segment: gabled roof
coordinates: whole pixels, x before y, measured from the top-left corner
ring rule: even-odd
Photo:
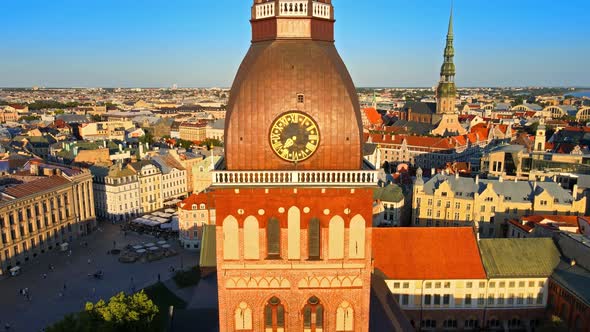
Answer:
[[[471,227],[457,228],[411,227],[407,228],[373,228],[373,249],[374,267],[386,275],[386,279],[407,280],[465,279],[486,279],[486,274],[479,253],[475,236]]]
[[[479,241],[479,245],[481,256],[488,278],[549,277],[560,261],[560,255],[551,238],[512,238],[508,239],[499,238],[495,239],[483,239]]]

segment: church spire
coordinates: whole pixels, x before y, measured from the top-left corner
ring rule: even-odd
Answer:
[[[444,60],[440,74],[440,81],[436,93],[437,100],[438,102],[437,113],[448,113],[454,111],[454,101],[457,95],[455,83],[455,73],[456,75],[454,60],[454,48],[453,41],[454,43],[453,22],[453,6],[451,6],[451,11],[449,20],[448,31],[446,40],[446,44],[444,52]]]

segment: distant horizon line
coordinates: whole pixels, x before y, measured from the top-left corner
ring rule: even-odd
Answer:
[[[524,86],[513,86],[508,85],[504,86],[457,86],[458,89],[521,89],[537,89],[550,88],[565,89],[586,90],[590,90],[590,86],[567,86],[563,85],[557,86],[532,85]],[[97,86],[46,86],[39,86],[38,89],[51,89],[55,90],[60,89],[171,89],[175,88],[168,86],[133,86],[119,87]],[[356,86],[356,89],[434,89],[436,86]],[[177,90],[188,89],[224,89],[228,90],[232,87],[220,86],[181,86],[176,88]],[[0,90],[20,89],[29,90],[33,90],[36,86],[0,86]]]

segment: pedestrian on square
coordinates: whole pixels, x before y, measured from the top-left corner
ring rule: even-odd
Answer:
[[[161,277],[159,272],[157,276],[158,278],[158,282],[162,281],[161,280]]]
[[[6,323],[5,326],[5,331],[9,331],[11,327],[12,326],[8,323]]]
[[[88,264],[91,264],[91,260],[90,257],[87,261]]]
[[[63,287],[64,293],[65,291],[67,287],[66,288],[66,283],[64,283]]]
[[[45,272],[43,275],[42,273],[42,278],[45,279],[47,278],[47,274]]]

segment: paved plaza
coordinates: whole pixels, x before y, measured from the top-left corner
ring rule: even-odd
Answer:
[[[10,331],[39,331],[48,325],[61,319],[68,313],[81,311],[87,301],[95,302],[101,298],[106,299],[121,291],[130,292],[146,287],[156,282],[159,274],[163,282],[173,277],[169,267],[179,269],[182,265],[185,269],[198,264],[198,253],[185,251],[180,248],[176,239],[167,241],[180,255],[149,263],[135,263],[127,264],[119,263],[117,255],[108,255],[107,251],[113,248],[114,240],[117,248],[121,249],[128,244],[135,244],[157,241],[154,237],[129,233],[125,237],[119,226],[108,223],[102,223],[99,230],[71,244],[72,253],[53,251],[42,255],[22,266],[22,274],[0,280],[0,329],[7,323],[11,325]],[[104,277],[101,281],[88,275],[102,269]],[[29,289],[30,299],[26,298],[18,292],[25,287]],[[49,271],[49,264],[54,265],[54,271]]]

